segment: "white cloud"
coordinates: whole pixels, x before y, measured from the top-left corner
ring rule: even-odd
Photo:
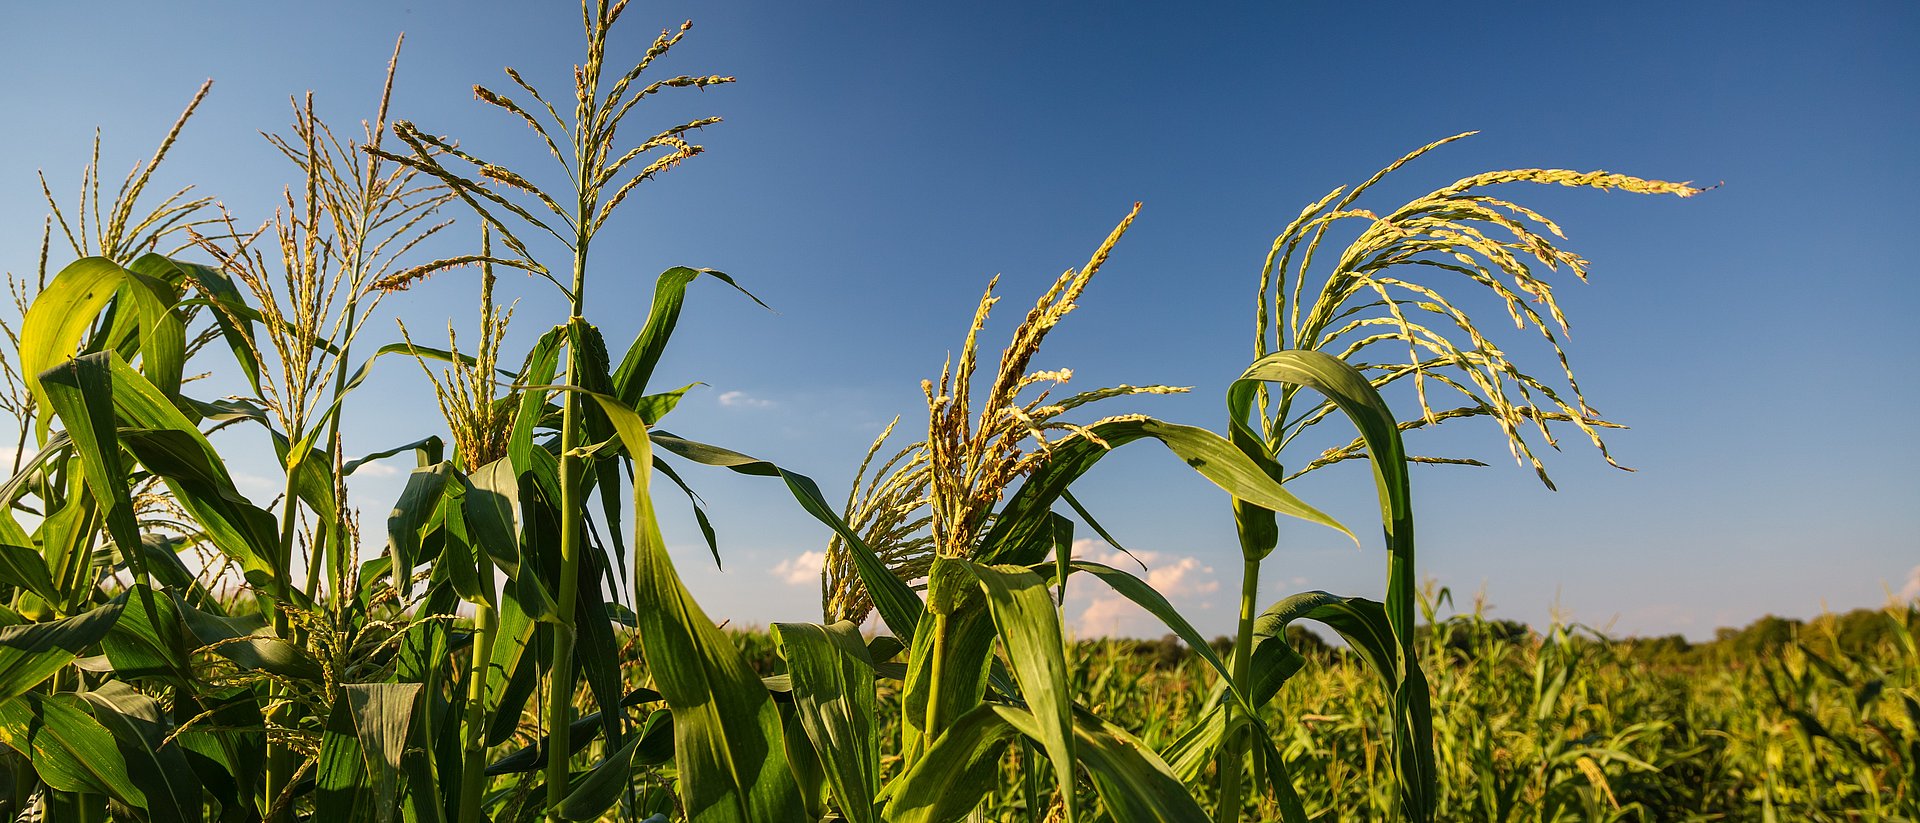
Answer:
[[[764,409],[775,405],[773,401],[754,396],[742,391],[732,390],[721,393],[717,398],[720,405],[724,407]]]
[[[1916,565],[1909,573],[1904,585],[1900,591],[1900,597],[1905,600],[1912,600],[1920,597],[1920,565]]]
[[[401,469],[397,467],[382,461],[373,461],[359,465],[353,470],[355,475],[375,477],[389,477],[396,476],[402,473]]]
[[[807,551],[797,556],[785,559],[774,565],[770,571],[773,575],[789,585],[802,585],[819,581],[824,566],[825,554],[820,551]]]
[[[283,489],[281,482],[272,478],[245,472],[231,472],[232,478],[237,486],[243,489],[264,492],[277,492]]]
[[[1073,552],[1075,557],[1119,568],[1139,576],[1180,610],[1187,613],[1211,608],[1211,597],[1222,588],[1212,569],[1195,557],[1148,550],[1133,550],[1132,557],[1099,541],[1082,539],[1074,541]],[[1097,581],[1084,577],[1069,583],[1068,600],[1086,604],[1073,621],[1080,636],[1121,636],[1154,637],[1167,633],[1164,624],[1128,599]],[[1142,562],[1148,567],[1144,573],[1137,571]]]

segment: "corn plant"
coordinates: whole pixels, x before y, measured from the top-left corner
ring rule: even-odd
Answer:
[[[1524,182],[1687,197],[1699,191],[1689,186],[1608,173],[1544,169],[1497,171],[1468,177],[1381,214],[1354,205],[1370,187],[1428,151],[1469,135],[1461,134],[1417,149],[1349,190],[1342,186],[1305,209],[1277,237],[1262,268],[1257,300],[1255,362],[1227,397],[1235,444],[1275,479],[1288,480],[1347,459],[1372,458],[1390,561],[1385,604],[1341,601],[1368,613],[1384,685],[1394,697],[1395,783],[1401,788],[1403,813],[1417,820],[1431,817],[1435,790],[1427,689],[1412,644],[1416,603],[1412,517],[1406,463],[1479,463],[1470,458],[1411,455],[1401,450],[1398,434],[1463,418],[1490,417],[1505,436],[1514,457],[1527,463],[1552,487],[1527,432],[1557,446],[1552,424],[1570,425],[1587,436],[1611,464],[1600,430],[1613,426],[1587,405],[1561,344],[1566,321],[1539,266],[1585,278],[1586,261],[1553,245],[1561,228],[1534,210],[1487,193],[1492,186]],[[1328,621],[1333,600],[1286,600],[1257,615],[1259,565],[1278,545],[1274,514],[1240,499],[1233,507],[1244,562],[1234,672],[1244,688],[1261,676],[1255,658],[1261,639],[1275,637],[1258,624],[1313,616],[1349,636],[1360,630],[1351,614]],[[1484,290],[1499,298],[1517,329],[1537,332],[1559,363],[1564,390],[1521,370],[1457,303],[1462,289]],[[1353,419],[1362,436],[1304,461],[1289,475],[1284,463],[1286,446],[1338,411]],[[1222,750],[1219,766],[1222,820],[1238,817],[1245,734],[1233,733]],[[1329,231],[1344,222],[1362,227],[1323,275],[1312,266]],[[1377,401],[1380,392],[1410,381],[1419,415],[1402,418]],[[1334,378],[1352,387],[1346,397],[1326,389]],[[1299,389],[1314,388],[1326,399],[1307,403]],[[1460,397],[1458,405],[1435,400],[1430,391]]]

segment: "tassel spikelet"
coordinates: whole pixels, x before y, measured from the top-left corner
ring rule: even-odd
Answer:
[[[894,425],[875,440],[855,479],[845,516],[894,573],[907,580],[923,577],[936,556],[968,556],[1006,492],[1045,461],[1058,443],[1082,437],[1105,446],[1086,425],[1060,420],[1062,414],[1085,405],[1121,396],[1186,392],[1184,387],[1122,385],[1080,393],[1059,401],[1050,400],[1051,391],[1071,378],[1070,369],[1035,370],[1030,367],[1045,338],[1067,315],[1138,214],[1137,202],[1081,268],[1064,271],[1035,303],[1012,334],[984,395],[974,396],[981,333],[998,298],[994,277],[980,299],[956,361],[949,359],[938,380],[921,382],[928,409],[928,437],[895,453],[862,489],[861,482]],[[863,620],[871,607],[843,541],[836,537],[829,545],[823,581],[827,619]]]
[[[1606,420],[1587,402],[1563,346],[1569,325],[1545,272],[1564,271],[1584,281],[1589,261],[1554,244],[1566,238],[1559,225],[1527,207],[1487,193],[1490,188],[1515,182],[1689,197],[1702,191],[1690,185],[1599,171],[1521,168],[1468,176],[1386,213],[1352,207],[1360,195],[1391,173],[1433,149],[1468,136],[1471,132],[1440,140],[1409,153],[1350,190],[1341,186],[1305,209],[1274,241],[1260,275],[1255,356],[1290,348],[1320,350],[1361,367],[1379,389],[1409,381],[1420,413],[1399,426],[1410,431],[1465,417],[1486,417],[1499,427],[1515,460],[1534,469],[1541,482],[1553,488],[1532,437],[1557,450],[1559,437],[1549,423],[1572,425],[1616,468],[1600,432],[1621,426]],[[1477,320],[1459,306],[1468,291],[1493,295],[1517,330],[1533,329],[1558,362],[1558,387],[1521,369]],[[1280,390],[1272,397],[1263,386],[1259,401],[1267,442],[1275,454],[1334,410],[1324,401],[1294,409],[1295,389]],[[1339,253],[1330,271],[1316,275],[1312,264],[1334,224],[1359,224],[1359,235]],[[1295,472],[1293,476],[1366,454],[1358,439],[1327,451]],[[1416,461],[1478,465],[1473,460],[1421,456]]]

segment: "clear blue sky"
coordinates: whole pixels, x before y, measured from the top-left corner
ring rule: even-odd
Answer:
[[[1508,460],[1489,428],[1468,428],[1426,445],[1478,454],[1494,468],[1423,467],[1414,474],[1424,573],[1464,595],[1484,587],[1497,615],[1541,623],[1553,610],[1622,632],[1703,634],[1768,613],[1798,616],[1879,603],[1920,570],[1913,303],[1920,293],[1907,251],[1920,133],[1920,10],[1910,4],[1344,4],[1293,2],[1202,8],[1164,4],[634,4],[616,35],[615,62],[639,54],[659,26],[697,20],[663,72],[737,74],[738,85],[663,98],[648,117],[726,116],[698,139],[710,152],[648,188],[597,246],[592,317],[624,342],[641,319],[653,273],[674,264],[730,271],[779,311],[768,314],[715,286],[697,290],[660,379],[710,384],[676,413],[671,429],[789,464],[840,495],[867,441],[893,414],[923,420],[918,385],[957,344],[985,278],[1001,272],[1005,324],[1059,271],[1080,261],[1135,199],[1146,202],[1140,221],[1037,365],[1074,367],[1079,386],[1156,382],[1195,385],[1193,396],[1122,402],[1172,421],[1223,427],[1222,390],[1249,360],[1253,288],[1267,243],[1302,205],[1432,139],[1469,129],[1484,133],[1423,160],[1379,192],[1381,205],[1489,168],[1550,165],[1727,185],[1690,201],[1543,189],[1508,192],[1557,219],[1593,266],[1593,283],[1565,285],[1574,362],[1596,407],[1633,427],[1612,442],[1634,474],[1611,470],[1579,443],[1549,461],[1562,490],[1550,494]],[[217,83],[156,186],[193,182],[254,222],[292,175],[256,132],[285,129],[288,96],[313,88],[323,116],[342,126],[369,116],[394,35],[406,32],[395,113],[518,166],[545,160],[524,128],[471,99],[471,84],[503,85],[502,65],[562,90],[581,48],[577,13],[565,3],[16,3],[0,13],[0,70],[8,127],[0,130],[0,269],[31,271],[42,211],[34,170],[71,191],[97,124],[112,175],[141,159],[203,78]],[[1080,495],[1129,546],[1155,552],[1175,595],[1208,633],[1228,630],[1236,555],[1225,500],[1163,453],[1142,445],[1110,457]],[[684,516],[668,522],[681,567],[711,612],[745,624],[815,616],[815,587],[785,583],[773,567],[824,544],[826,534],[767,483],[696,473],[719,527],[728,569],[716,573]],[[1303,588],[1378,594],[1385,578],[1382,553],[1304,527],[1288,528],[1262,590],[1269,599]],[[395,361],[348,410],[355,451],[371,451],[434,431],[429,395],[411,367]],[[470,321],[471,273],[452,273],[386,304],[417,330]],[[1371,485],[1358,467],[1313,480],[1300,491],[1353,524],[1368,522]],[[540,283],[514,279],[516,352],[564,310]],[[376,527],[400,479],[370,476],[357,492]]]

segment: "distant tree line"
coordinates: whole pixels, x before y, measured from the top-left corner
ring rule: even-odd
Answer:
[[[1829,613],[1807,620],[1766,615],[1743,627],[1719,627],[1711,640],[1696,643],[1679,634],[1645,637],[1609,638],[1594,632],[1573,632],[1569,642],[1608,643],[1625,650],[1630,657],[1652,665],[1677,665],[1738,664],[1770,654],[1795,641],[1821,652],[1835,650],[1850,656],[1865,655],[1884,644],[1896,642],[1902,624],[1911,635],[1920,635],[1920,608],[1910,607],[1903,611],[1896,609],[1857,609],[1842,613]],[[1458,615],[1442,621],[1441,641],[1453,653],[1468,657],[1491,644],[1532,644],[1542,642],[1541,634],[1519,621]],[[1125,653],[1151,662],[1156,668],[1173,668],[1186,663],[1188,647],[1171,633],[1157,639],[1116,639],[1085,642],[1115,644]],[[1341,648],[1301,625],[1288,627],[1287,642],[1309,659],[1330,659],[1341,654]],[[1211,643],[1222,654],[1231,649],[1231,638],[1222,636]],[[1433,626],[1421,626],[1421,642],[1431,642]]]

